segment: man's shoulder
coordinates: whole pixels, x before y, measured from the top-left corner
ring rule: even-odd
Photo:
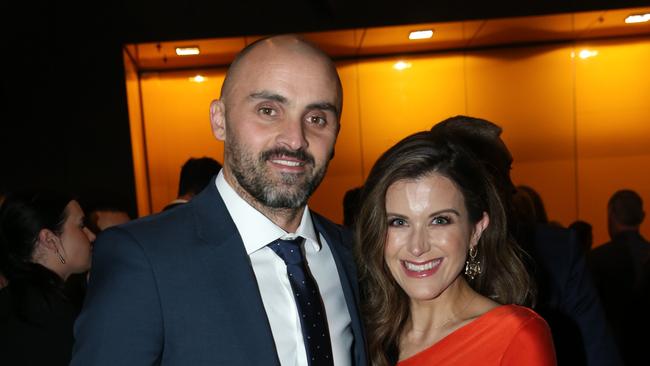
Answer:
[[[638,247],[640,250],[645,251],[650,251],[650,242],[638,232],[635,233],[630,235],[629,236],[627,240],[630,244],[631,245]]]
[[[188,243],[194,237],[195,227],[194,213],[189,204],[186,204],[181,207],[136,219],[124,224],[108,229],[104,232],[100,233],[95,243],[96,248],[100,248],[105,245],[116,249],[116,245],[125,248],[131,247],[129,243],[134,243],[148,253],[165,252],[185,246],[180,244]]]
[[[590,259],[598,258],[602,256],[611,251],[614,245],[612,242],[607,242],[591,249],[587,254],[587,258]]]
[[[588,266],[594,271],[609,271],[613,268],[624,267],[626,266],[625,260],[620,257],[624,257],[627,251],[618,243],[610,241],[594,248],[588,252],[586,257]]]
[[[554,246],[553,250],[561,250],[569,245],[575,245],[575,235],[573,231],[569,229],[546,224],[540,224],[536,226],[535,234],[536,236],[536,241],[545,246]]]
[[[174,202],[170,203],[162,209],[163,212],[179,206],[183,205],[188,202]]]
[[[612,242],[614,241],[609,241],[598,246],[589,251],[588,256],[590,258],[598,258],[609,255],[620,250],[621,248],[620,243]]]
[[[582,255],[578,246],[574,232],[569,229],[545,224],[541,224],[536,227],[535,234],[535,239],[533,243],[535,260],[539,262],[554,277],[560,279],[569,276],[576,263]]]
[[[119,227],[135,236],[153,234],[162,234],[180,230],[192,220],[193,213],[190,205],[185,204],[178,207],[173,210],[169,210],[136,219],[124,224]]]

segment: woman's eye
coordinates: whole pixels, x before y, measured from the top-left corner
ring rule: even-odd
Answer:
[[[432,222],[436,225],[442,225],[450,223],[450,222],[449,218],[442,216],[438,216],[434,218]]]
[[[389,226],[402,226],[406,225],[406,221],[404,219],[400,218],[396,218],[389,220]]]

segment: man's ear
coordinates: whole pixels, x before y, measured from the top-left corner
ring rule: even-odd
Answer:
[[[487,212],[483,212],[483,217],[475,224],[470,243],[470,247],[475,247],[473,246],[477,245],[484,230],[488,227],[489,223],[489,217]]]
[[[210,121],[212,130],[214,135],[217,139],[221,141],[225,141],[226,133],[225,107],[225,105],[222,100],[213,100],[210,105]]]

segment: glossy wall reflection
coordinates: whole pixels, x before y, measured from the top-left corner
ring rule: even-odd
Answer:
[[[504,127],[503,136],[515,159],[513,174],[516,183],[530,185],[541,193],[551,219],[566,225],[579,218],[593,224],[595,245],[606,241],[606,201],[616,189],[629,188],[638,191],[650,208],[650,67],[650,38],[635,38],[568,44],[494,49],[467,52],[423,54],[414,56],[373,58],[337,63],[344,90],[344,107],[341,130],[328,174],[310,202],[311,207],[338,222],[342,221],[342,199],[346,190],[361,184],[374,162],[382,152],[408,134],[429,128],[438,121],[457,114],[465,114],[488,119]],[[225,69],[204,69],[178,72],[143,73],[138,80],[127,79],[137,181],[139,210],[142,215],[147,211],[157,212],[175,197],[181,164],[189,157],[212,156],[223,162],[223,145],[212,136],[208,115],[209,102],[218,96]],[[646,220],[641,230],[650,237],[650,220]],[[400,60],[404,62],[402,71],[393,67]],[[198,73],[206,79],[202,82],[193,79]]]

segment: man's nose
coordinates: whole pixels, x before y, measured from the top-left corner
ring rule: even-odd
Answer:
[[[308,142],[305,135],[305,126],[301,118],[292,118],[285,121],[283,125],[278,138],[278,142],[286,146],[294,151],[304,148],[308,147]]]

